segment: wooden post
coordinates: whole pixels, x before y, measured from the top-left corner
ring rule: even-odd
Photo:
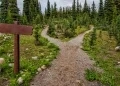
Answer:
[[[14,37],[14,73],[17,74],[19,73],[20,67],[20,62],[19,64],[20,58],[20,51],[19,48],[20,50],[19,45],[20,47],[19,41],[19,37],[20,39],[19,34],[15,34]],[[16,21],[13,23],[18,25],[18,22]],[[17,28],[16,27],[16,29],[17,29]]]

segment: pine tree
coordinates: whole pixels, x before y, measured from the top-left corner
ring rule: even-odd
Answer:
[[[10,11],[12,17],[14,21],[18,21],[19,19],[19,10],[17,6],[17,0],[9,0],[9,7],[8,7]]]
[[[63,18],[65,18],[65,8],[63,6]]]
[[[6,21],[8,10],[8,3],[9,5],[8,0],[1,0],[0,11],[1,9],[1,22],[5,23]]]
[[[114,0],[112,0],[113,8],[112,6],[113,10],[112,22],[113,24],[116,20],[117,14],[117,8],[115,4]]]
[[[77,0],[77,15],[79,15],[80,9],[79,5],[80,6],[79,4],[79,0]]]
[[[54,8],[52,4],[51,6],[51,12],[50,15],[52,19],[54,15]]]
[[[69,18],[69,16],[71,16],[69,11],[69,7],[66,7],[66,16],[64,17]]]
[[[1,19],[2,19],[1,14],[1,8],[0,9],[0,24],[2,20]],[[1,7],[1,5],[0,6]]]
[[[87,1],[85,0],[83,11],[83,13],[88,13],[89,7],[88,9]]]
[[[91,10],[92,8],[91,17],[92,23],[95,24],[96,22],[95,23],[96,19],[96,7],[94,1],[93,2],[92,6]]]
[[[34,1],[34,5],[36,12],[36,17],[38,13],[39,15],[40,13],[39,3],[38,0],[36,0]]]
[[[96,30],[95,27],[91,35],[90,46],[94,46],[95,45],[96,37]]]
[[[53,13],[55,18],[57,18],[57,5],[55,1],[54,6],[54,12]]]
[[[22,19],[22,24],[27,25],[28,23],[27,18],[25,14],[24,13],[22,17],[21,21]]]
[[[114,3],[113,10],[113,17],[111,25],[112,31],[111,29],[112,35],[114,35],[115,37],[116,33],[116,22],[117,12],[117,8],[115,4]]]
[[[39,14],[38,14],[35,19],[34,22],[34,24],[40,24],[41,22],[41,18]]]
[[[47,17],[47,9],[45,7],[45,15],[43,16]]]
[[[106,22],[107,20],[109,25],[110,24],[112,23],[113,15],[113,1],[111,0],[105,0],[105,7],[104,5],[105,14]]]
[[[72,14],[72,7],[69,7],[69,13],[68,11],[70,17]]]
[[[73,0],[72,9],[72,13],[73,21],[76,20],[76,4],[75,0]]]
[[[102,20],[104,17],[104,11],[103,0],[100,0],[98,13],[98,18],[100,22],[101,20],[100,24],[103,20]]]
[[[50,1],[48,0],[47,5],[47,11],[46,15],[47,13],[47,18],[51,17],[50,16],[51,11],[50,10]]]
[[[2,22],[1,18],[2,20],[1,13],[1,3],[0,6],[0,23]]]
[[[81,14],[82,10],[82,6],[80,2],[79,7],[79,11]]]
[[[10,10],[8,10],[6,21],[6,23],[10,23],[9,24],[13,23],[13,20]]]
[[[41,23],[43,23],[43,16],[41,8],[41,4],[40,1],[38,7],[39,5],[39,10],[40,14],[39,12],[40,16]]]
[[[117,14],[120,14],[120,0],[114,0],[117,10]]]
[[[39,1],[38,5],[39,9],[39,13],[37,14],[41,13],[39,14],[42,15],[41,3]]]
[[[31,0],[29,7],[29,16],[30,20],[29,18],[30,22],[31,24],[33,20],[34,20],[35,16],[35,10],[33,0]]]
[[[117,18],[116,25],[116,36],[115,36],[118,42],[118,45],[120,45],[120,14]]]
[[[23,3],[23,14],[25,14],[27,18],[28,21],[30,21],[30,13],[29,8],[30,10],[29,6],[30,8],[30,0],[24,0]]]
[[[62,13],[63,15],[62,11],[62,7],[60,7],[59,12],[60,18],[64,17],[63,16]]]
[[[88,11],[86,12],[88,15],[89,17],[91,14],[91,9],[89,5],[88,7]]]
[[[39,42],[40,35],[39,31],[40,33],[40,27],[41,29],[40,24],[38,24],[34,26],[34,31],[35,43],[36,46],[40,45],[40,40]]]

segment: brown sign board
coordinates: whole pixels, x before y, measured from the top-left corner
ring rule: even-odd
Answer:
[[[32,26],[18,25],[18,22],[16,21],[15,20],[14,24],[0,24],[0,33],[3,33],[14,34],[14,72],[15,74],[19,73],[20,63],[20,51],[19,46],[20,46],[19,42],[20,36],[18,35],[32,35]]]
[[[4,33],[15,34],[28,35],[32,35],[32,26],[19,25],[13,24],[0,24],[0,33]]]

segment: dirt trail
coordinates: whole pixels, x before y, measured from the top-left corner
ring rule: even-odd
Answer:
[[[56,59],[53,61],[51,67],[49,67],[49,68],[42,72],[37,75],[36,76],[31,83],[31,85],[29,86],[99,86],[97,82],[89,82],[85,79],[84,72],[85,74],[85,69],[93,67],[93,64],[94,62],[90,60],[88,55],[81,49],[80,50],[80,46],[82,46],[82,41],[84,36],[88,31],[80,35],[73,39],[68,42],[61,42],[60,40],[52,38],[47,35],[47,32],[48,28],[47,28],[43,30],[41,35],[46,38],[51,42],[55,44],[60,47],[60,52]]]

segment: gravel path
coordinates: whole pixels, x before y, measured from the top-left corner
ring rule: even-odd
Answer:
[[[99,86],[97,82],[89,82],[85,79],[84,72],[85,74],[85,69],[93,67],[93,64],[94,62],[90,60],[88,55],[81,49],[80,50],[80,46],[82,46],[82,41],[84,36],[88,31],[80,35],[73,39],[68,42],[61,42],[60,40],[49,37],[46,33],[47,33],[48,28],[47,28],[43,30],[41,35],[46,38],[51,42],[55,44],[60,47],[60,52],[56,59],[53,61],[51,67],[50,67],[37,75],[36,76],[32,81],[30,86]]]

